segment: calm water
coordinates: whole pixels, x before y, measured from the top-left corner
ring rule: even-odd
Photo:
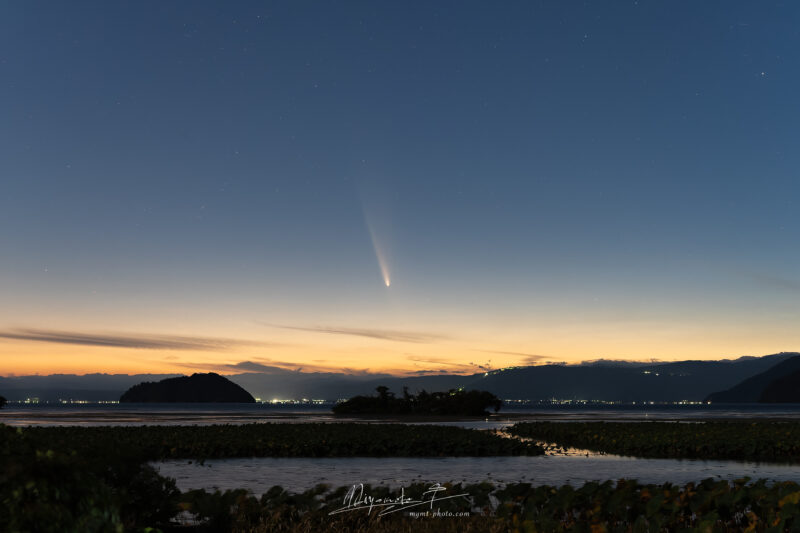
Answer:
[[[0,422],[13,426],[40,425],[184,425],[233,424],[261,422],[278,422],[285,423],[346,421],[371,422],[386,422],[386,419],[333,417],[329,406],[285,406],[238,404],[75,404],[68,405],[50,404],[10,404],[0,411]],[[521,408],[505,408],[498,414],[483,420],[453,418],[446,421],[424,422],[481,429],[502,428],[519,421],[530,420],[631,420],[674,420],[766,418],[800,420],[800,404],[766,405],[760,404],[717,405],[620,406],[585,407],[575,406],[537,406]]]
[[[729,461],[709,461],[631,458],[608,455],[573,454],[536,457],[438,458],[256,458],[213,460],[201,465],[184,461],[171,461],[157,464],[162,473],[176,479],[180,489],[204,488],[209,490],[244,488],[259,495],[275,484],[294,491],[302,491],[321,483],[343,486],[359,483],[400,487],[415,482],[456,482],[475,483],[488,480],[497,483],[524,482],[556,485],[567,484],[580,485],[587,481],[625,478],[654,483],[698,481],[709,477],[729,480],[744,477],[800,481],[800,466]],[[0,411],[0,422],[16,426],[39,425],[187,425],[236,424],[260,422],[286,423],[355,421],[363,423],[387,422],[386,419],[333,417],[328,406],[285,406],[241,404],[121,404],[37,405],[11,404]],[[457,419],[413,422],[460,426],[478,429],[496,429],[527,420],[576,421],[617,421],[735,419],[752,419],[800,420],[800,405],[776,405],[744,404],[740,405],[553,406],[537,406],[503,409],[499,414],[483,419]]]
[[[680,484],[710,478],[730,480],[744,477],[768,479],[772,481],[800,481],[800,465],[790,465],[729,461],[712,461],[630,458],[611,455],[582,455],[519,457],[396,458],[249,458],[205,461],[202,465],[185,461],[169,461],[156,464],[162,474],[176,479],[178,487],[183,490],[203,488],[207,490],[245,488],[259,496],[275,484],[292,491],[304,491],[322,482],[337,487],[360,483],[396,487],[407,486],[415,482],[437,483],[454,482],[476,483],[489,480],[494,483],[526,482],[536,485],[581,485],[587,481],[617,480],[621,478],[636,479],[644,483],[670,483]]]

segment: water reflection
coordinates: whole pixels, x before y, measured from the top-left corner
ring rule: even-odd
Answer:
[[[800,404],[773,404],[633,406],[580,407],[574,406],[541,406],[521,408],[509,408],[485,418],[411,419],[404,418],[390,419],[382,417],[341,417],[332,415],[330,405],[314,406],[277,406],[266,404],[87,404],[74,405],[42,404],[36,405],[10,404],[0,412],[0,422],[15,426],[38,425],[187,425],[238,424],[260,422],[298,423],[309,422],[413,423],[424,424],[453,425],[476,429],[494,429],[507,427],[519,421],[618,421],[733,419],[759,419],[800,420]]]
[[[800,466],[794,465],[732,461],[713,461],[658,459],[644,459],[595,454],[588,456],[578,454],[528,457],[373,458],[244,458],[207,461],[202,465],[185,461],[167,461],[156,464],[162,474],[175,478],[181,490],[201,488],[212,490],[244,488],[259,496],[275,484],[292,491],[304,491],[320,483],[343,486],[359,483],[399,487],[418,482],[451,482],[476,483],[488,481],[498,484],[525,482],[535,485],[581,485],[587,481],[600,481],[622,479],[636,479],[644,483],[667,483],[682,484],[707,478],[731,480],[744,477],[765,478],[774,481],[800,481]]]

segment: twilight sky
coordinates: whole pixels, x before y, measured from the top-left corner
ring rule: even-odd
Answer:
[[[309,370],[475,372],[479,367],[595,359],[714,359],[800,350],[800,173],[800,4],[793,2],[670,1],[546,2],[104,2],[3,2],[0,9],[0,373],[234,371],[264,366]]]

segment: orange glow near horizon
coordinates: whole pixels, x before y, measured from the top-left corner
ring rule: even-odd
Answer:
[[[229,374],[258,371],[257,365],[306,372],[383,373],[402,375],[445,372],[455,374],[473,374],[489,369],[559,362],[574,363],[599,359],[650,361],[735,358],[746,355],[760,356],[794,349],[800,340],[795,334],[771,335],[769,342],[756,341],[730,328],[719,328],[715,331],[693,328],[680,330],[642,331],[637,335],[630,332],[625,335],[616,328],[579,327],[552,328],[550,333],[535,331],[526,335],[495,332],[496,343],[488,343],[469,335],[453,333],[436,338],[415,338],[407,333],[378,330],[325,330],[326,334],[286,329],[270,331],[270,340],[262,339],[253,331],[241,338],[248,341],[232,347],[196,349],[170,349],[88,345],[72,343],[2,338],[0,344],[4,364],[1,375],[118,373],[122,374],[215,372]],[[153,335],[154,339],[173,338]],[[235,338],[235,331],[225,337]],[[189,335],[175,339],[192,339]]]

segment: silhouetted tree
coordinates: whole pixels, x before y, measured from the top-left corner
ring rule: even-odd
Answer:
[[[385,386],[379,386],[375,389],[378,393],[379,397],[382,401],[386,401],[390,398],[393,397],[393,393],[389,393],[389,388]]]
[[[7,401],[5,397],[1,396],[0,397],[0,408],[2,408],[6,405]]]

